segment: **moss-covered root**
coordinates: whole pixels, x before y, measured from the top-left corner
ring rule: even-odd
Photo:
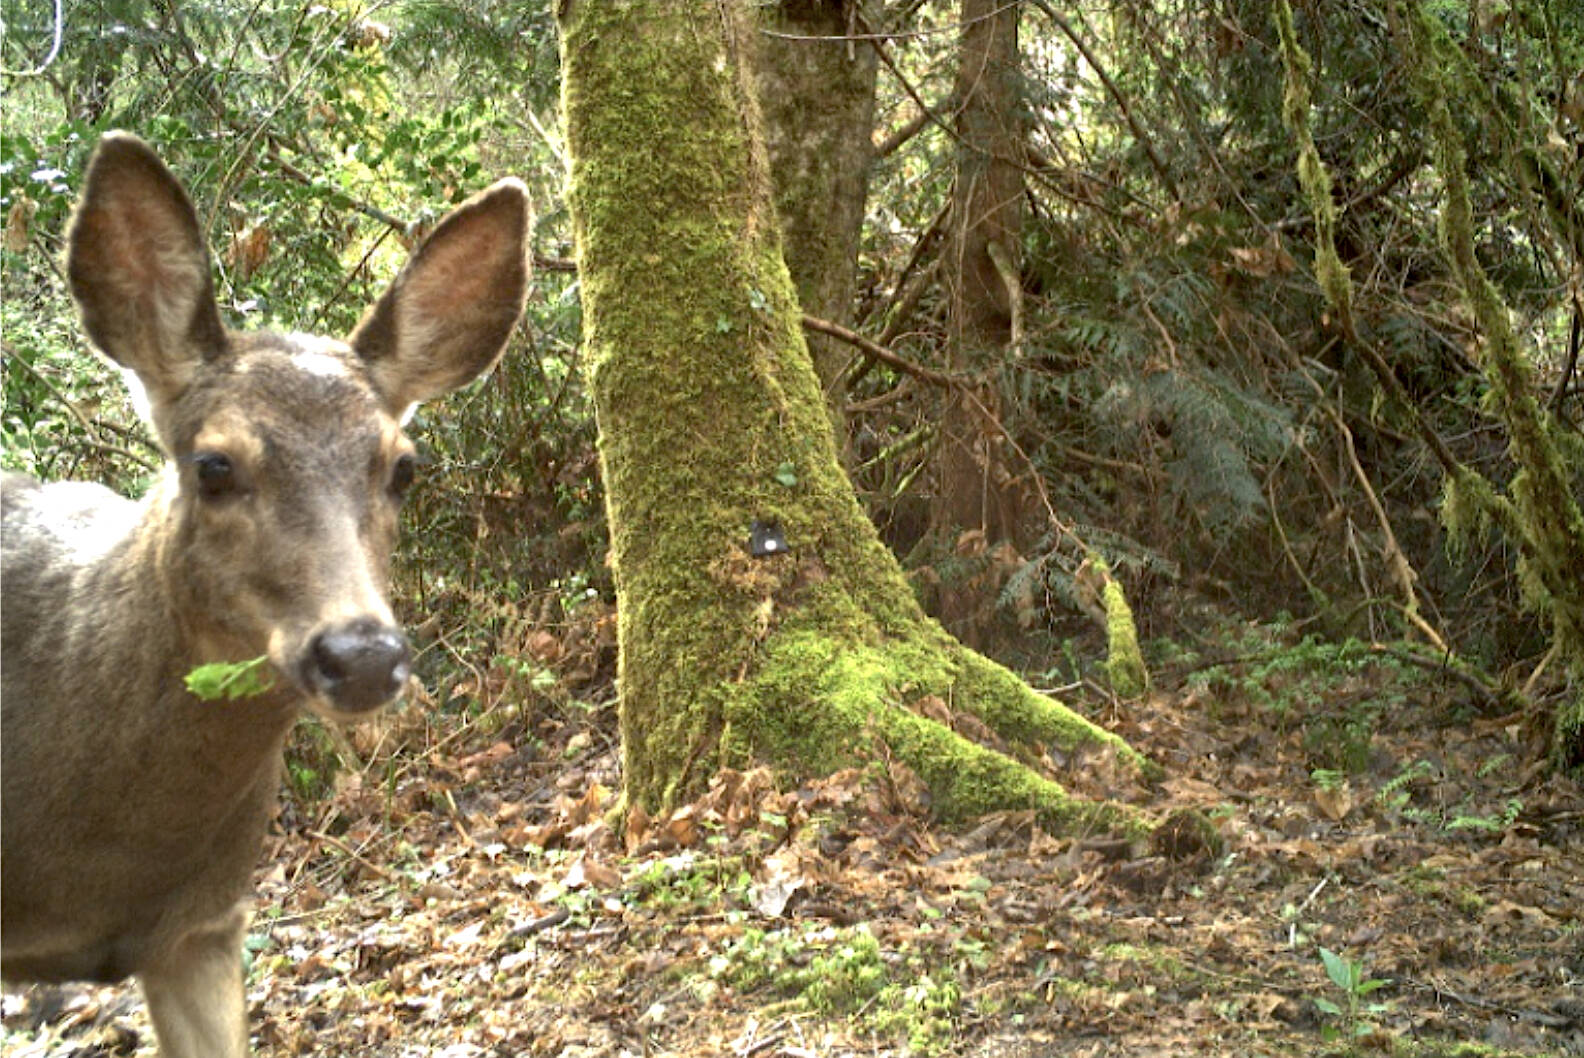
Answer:
[[[946,649],[894,640],[882,646],[853,645],[809,631],[783,635],[769,647],[758,676],[740,687],[726,707],[721,762],[735,767],[762,760],[803,775],[825,774],[887,758],[897,759],[913,770],[930,790],[935,814],[944,821],[962,821],[994,810],[1033,809],[1045,827],[1056,833],[1120,832],[1135,837],[1150,831],[1150,823],[1137,809],[1113,802],[1079,799],[1011,754],[1038,743],[1070,749],[1084,746],[1107,747],[1144,777],[1159,771],[1119,738],[1039,694],[1002,667],[954,643]],[[1006,753],[982,745],[953,730],[971,716],[1012,746]]]
[[[1145,837],[1153,827],[1141,811],[1119,802],[1090,800],[1073,796],[1060,785],[1003,754],[970,741],[943,724],[899,706],[889,706],[874,717],[873,736],[918,774],[931,791],[936,816],[948,822],[970,819],[995,811],[1032,809],[1043,828],[1057,834],[1120,833],[1133,838]]]
[[[1005,667],[954,641],[945,650],[947,662],[952,667],[950,692],[955,707],[979,717],[1000,736],[1025,746],[1040,743],[1070,751],[1086,746],[1111,748],[1121,762],[1131,767],[1141,779],[1160,778],[1161,769],[1117,736],[1037,691]]]

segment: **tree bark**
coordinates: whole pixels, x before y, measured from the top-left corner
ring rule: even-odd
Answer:
[[[866,42],[843,39],[857,30],[862,0],[784,0],[757,9],[761,34],[754,69],[786,259],[801,305],[808,314],[843,326],[851,322],[858,250],[874,150],[872,141],[878,62],[875,50]],[[840,446],[846,448],[845,395],[839,380],[851,357],[851,349],[827,335],[811,335],[807,339]]]
[[[754,33],[739,0],[661,0],[645,5],[573,0],[561,6],[563,99],[588,364],[599,429],[619,612],[620,687],[625,801],[660,810],[699,792],[718,768],[769,762],[788,780],[884,760],[904,762],[929,786],[938,815],[958,819],[998,808],[1033,808],[1053,828],[1144,827],[1134,809],[1080,799],[1026,765],[1043,747],[1105,746],[1134,768],[1150,767],[1119,739],[1034,691],[1006,670],[964,648],[922,614],[896,561],[878,538],[842,472],[783,256],[750,69]],[[749,545],[756,523],[778,525],[788,545],[757,558]],[[1006,753],[969,740],[963,730],[1005,741]]]
[[[953,194],[946,273],[950,300],[950,353],[954,371],[979,380],[971,389],[956,392],[944,408],[937,494],[931,520],[937,534],[948,538],[961,530],[982,530],[988,543],[1016,539],[1021,508],[1007,467],[996,380],[1001,365],[1014,353],[1014,322],[1020,310],[1018,272],[1023,190],[1021,159],[1024,136],[1019,86],[1018,5],[995,0],[962,0],[962,35],[954,98],[960,101],[956,125],[958,162]]]

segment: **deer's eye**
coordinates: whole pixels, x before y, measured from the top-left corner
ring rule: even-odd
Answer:
[[[416,458],[411,454],[404,454],[397,459],[392,468],[389,488],[393,495],[398,499],[404,498],[414,480],[416,465]]]
[[[214,500],[229,496],[239,491],[239,484],[232,460],[224,454],[213,452],[204,452],[193,456],[199,495],[206,500]]]

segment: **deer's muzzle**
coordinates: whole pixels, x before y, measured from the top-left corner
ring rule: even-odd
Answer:
[[[398,628],[364,617],[326,627],[311,638],[301,664],[300,674],[304,686],[342,712],[360,713],[379,708],[394,700],[405,686],[411,671],[409,650],[405,636]]]

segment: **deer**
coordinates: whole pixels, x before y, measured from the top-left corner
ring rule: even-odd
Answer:
[[[0,641],[0,977],[19,982],[138,980],[163,1058],[242,1058],[250,1049],[242,957],[252,876],[276,804],[285,738],[303,711],[336,723],[366,719],[398,700],[414,663],[387,596],[401,500],[415,478],[415,447],[402,428],[415,405],[463,386],[493,367],[522,314],[529,277],[530,200],[521,181],[504,178],[452,210],[430,232],[347,338],[230,329],[222,321],[200,219],[186,191],[151,148],[130,133],[111,133],[96,144],[66,236],[66,278],[88,339],[141,387],[164,465],[141,503],[99,485],[7,475],[0,487],[3,601]],[[237,700],[201,700],[183,678],[198,666],[262,658],[269,689]]]

